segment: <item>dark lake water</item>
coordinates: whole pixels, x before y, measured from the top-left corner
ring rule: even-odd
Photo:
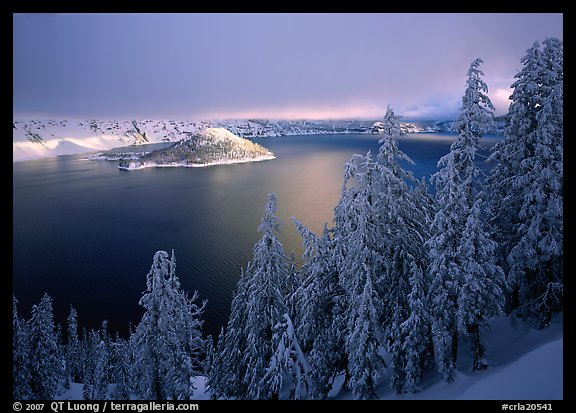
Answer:
[[[260,236],[257,230],[268,192],[276,192],[278,196],[278,215],[284,222],[281,240],[287,252],[293,250],[298,258],[302,251],[301,240],[289,218],[293,215],[315,232],[320,233],[325,221],[330,224],[341,191],[344,165],[354,153],[378,152],[378,135],[317,135],[254,139],[275,152],[277,159],[271,161],[200,168],[164,168],[120,171],[116,162],[82,160],[82,155],[76,155],[13,163],[13,278],[14,292],[19,301],[19,311],[27,317],[31,307],[46,291],[54,299],[56,321],[64,323],[71,304],[78,310],[80,325],[97,329],[105,318],[111,329],[125,334],[129,323],[138,324],[142,311],[138,304],[156,250],[175,250],[178,275],[184,288],[190,291],[198,290],[202,299],[208,299],[205,329],[206,334],[217,335],[221,325],[226,325],[232,295],[242,268],[251,259],[253,246]],[[400,148],[417,163],[410,167],[418,178],[436,172],[436,162],[448,151],[454,136],[447,134],[408,134],[400,143]],[[485,147],[491,147],[498,137],[484,138]]]

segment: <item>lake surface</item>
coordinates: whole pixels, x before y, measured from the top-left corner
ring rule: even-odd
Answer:
[[[183,287],[189,291],[198,290],[201,299],[208,299],[204,332],[217,336],[221,325],[226,325],[232,296],[242,268],[252,257],[252,247],[259,238],[257,230],[269,192],[278,194],[278,216],[285,222],[280,240],[287,252],[294,251],[298,259],[302,251],[301,240],[289,218],[294,216],[318,234],[326,221],[330,224],[342,188],[344,165],[354,153],[378,152],[377,135],[312,135],[253,139],[275,152],[277,160],[200,168],[153,168],[127,172],[119,170],[116,162],[84,160],[82,154],[13,163],[13,283],[20,313],[28,317],[31,306],[46,292],[53,297],[56,321],[65,322],[71,304],[78,310],[80,325],[97,329],[105,318],[109,321],[110,329],[125,334],[130,322],[137,325],[143,313],[138,301],[146,287],[146,277],[156,250],[175,250],[178,275]],[[436,162],[448,151],[454,136],[449,134],[423,133],[406,135],[398,144],[417,164],[408,168],[418,177],[436,172]],[[488,149],[499,137],[489,137],[482,140]]]

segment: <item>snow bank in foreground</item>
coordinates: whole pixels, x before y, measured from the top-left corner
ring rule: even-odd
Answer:
[[[471,387],[460,395],[458,399],[491,399],[500,400],[504,399],[531,400],[550,400],[563,398],[563,339],[561,338],[542,346],[523,356],[519,359],[499,371],[495,371],[493,374],[479,380]]]
[[[460,399],[499,400],[555,400],[563,398],[563,314],[554,315],[550,326],[542,330],[536,330],[520,324],[516,327],[511,326],[509,317],[493,320],[491,331],[483,333],[483,344],[485,345],[490,366],[485,371],[472,371],[470,358],[465,353],[468,346],[462,342],[455,380],[452,384],[445,383],[440,373],[435,372],[425,377],[420,393],[397,395],[390,387],[389,377],[385,378],[376,390],[380,399],[421,400],[456,400]],[[351,392],[341,392],[335,399],[353,399]]]

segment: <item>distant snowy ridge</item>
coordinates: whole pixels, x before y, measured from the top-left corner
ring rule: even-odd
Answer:
[[[320,120],[316,121],[302,120],[236,120],[202,121],[148,120],[14,120],[13,125],[13,161],[18,161],[46,157],[100,151],[122,146],[178,141],[208,128],[223,128],[240,137],[246,138],[326,134],[377,134],[382,133],[381,121],[365,120]],[[401,122],[402,130],[407,133],[432,132],[446,132],[451,130],[452,121]],[[498,122],[496,132],[501,131],[503,122]]]
[[[133,153],[129,160],[122,158],[119,164],[119,168],[125,170],[133,170],[154,167],[202,167],[214,165],[242,163],[275,159],[275,155],[267,149],[246,139],[237,136],[224,128],[207,128],[202,131],[191,134],[187,137],[167,147],[148,152],[144,152],[139,154]]]

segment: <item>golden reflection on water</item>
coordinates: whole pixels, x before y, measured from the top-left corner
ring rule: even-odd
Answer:
[[[276,183],[278,187],[283,186],[284,197],[279,200],[278,216],[289,218],[293,216],[317,234],[321,234],[325,221],[330,225],[333,217],[333,210],[339,199],[343,180],[335,180],[334,176],[343,175],[344,164],[349,156],[348,152],[333,152],[304,156],[298,159],[297,166],[291,169],[290,179]]]

